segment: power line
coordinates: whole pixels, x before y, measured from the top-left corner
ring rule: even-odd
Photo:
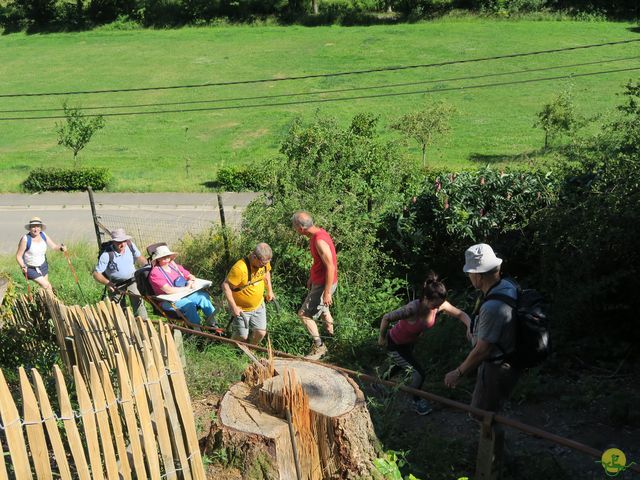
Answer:
[[[303,92],[285,93],[281,94],[226,98],[184,101],[151,103],[77,107],[76,110],[84,111],[93,110],[103,110],[125,108],[137,108],[217,103],[236,101],[258,100],[291,97],[329,94],[389,88],[412,86],[426,84],[467,80],[474,80],[485,78],[512,75],[586,66],[640,59],[640,56],[618,58],[571,64],[561,65],[487,74],[409,82],[390,84],[384,84],[361,87],[353,87],[338,89]],[[0,110],[1,113],[59,112],[64,109],[60,107],[52,108],[13,109],[5,110]]]
[[[209,112],[214,111],[285,106],[289,106],[320,103],[390,97],[409,95],[437,93],[514,85],[573,78],[583,77],[640,70],[640,66],[634,67],[586,73],[565,75],[535,79],[528,79],[494,83],[444,88],[440,89],[424,90],[405,92],[396,92],[337,98],[317,99],[261,104],[253,104],[217,107],[168,110],[162,110],[139,112],[122,112],[99,114],[88,114],[87,117],[103,116],[105,117],[130,116],[175,113]],[[65,119],[64,114],[54,116],[16,117],[0,117],[0,121],[38,120],[49,119]]]
[[[276,78],[231,81],[223,82],[211,82],[194,84],[114,89],[87,90],[59,92],[19,93],[0,94],[0,98],[75,95],[132,92],[158,90],[183,89],[250,84],[266,83],[321,78],[337,77],[351,75],[356,75],[423,68],[428,68],[512,58],[563,52],[640,42],[640,38],[584,45],[536,51],[515,53],[502,55],[475,58],[463,60],[454,60],[425,64],[381,67],[370,69],[305,75]]]

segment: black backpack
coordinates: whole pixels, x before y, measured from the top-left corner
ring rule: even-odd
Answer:
[[[506,295],[495,293],[490,293],[484,298],[483,302],[490,300],[499,300],[513,308],[516,332],[515,333],[516,346],[514,352],[507,354],[503,354],[500,358],[514,366],[523,369],[539,366],[551,354],[551,342],[549,326],[550,319],[547,313],[547,306],[542,295],[536,289],[522,289],[518,287],[517,300]]]

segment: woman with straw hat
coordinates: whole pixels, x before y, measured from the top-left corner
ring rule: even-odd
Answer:
[[[156,295],[169,294],[188,294],[172,304],[166,301],[162,302],[161,307],[167,311],[174,311],[173,306],[182,312],[189,322],[200,326],[201,320],[197,310],[202,310],[208,325],[214,324],[214,317],[215,309],[207,292],[202,290],[194,290],[196,277],[182,266],[173,261],[178,256],[165,245],[160,245],[152,255],[152,269],[147,279]]]
[[[16,255],[16,260],[20,267],[26,279],[34,281],[44,289],[51,290],[52,287],[48,280],[48,265],[46,259],[46,252],[48,247],[54,250],[66,251],[66,247],[62,244],[58,245],[48,236],[44,232],[46,226],[39,217],[33,217],[24,228],[29,231],[20,239]]]

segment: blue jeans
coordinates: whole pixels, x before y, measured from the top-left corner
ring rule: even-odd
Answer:
[[[213,314],[216,308],[212,305],[208,292],[200,290],[180,299],[174,303],[175,307],[180,310],[191,323],[197,324],[201,324],[201,320],[197,310],[201,309],[206,319]],[[174,309],[170,303],[164,300],[161,305],[162,308],[167,311],[174,311]]]

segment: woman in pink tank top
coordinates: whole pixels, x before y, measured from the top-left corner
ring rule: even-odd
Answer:
[[[417,389],[421,388],[425,378],[424,368],[419,364],[413,355],[413,349],[421,334],[435,325],[437,313],[443,312],[458,319],[469,329],[470,319],[466,313],[450,304],[446,299],[447,295],[447,289],[434,272],[429,272],[424,283],[420,299],[414,300],[399,309],[385,314],[382,318],[378,343],[385,347],[393,365],[389,377],[402,371],[411,371],[411,381],[410,386]],[[421,415],[425,415],[431,412],[431,407],[428,402],[420,397],[414,396],[413,401],[414,410]],[[393,327],[389,330],[389,325],[394,323]]]

